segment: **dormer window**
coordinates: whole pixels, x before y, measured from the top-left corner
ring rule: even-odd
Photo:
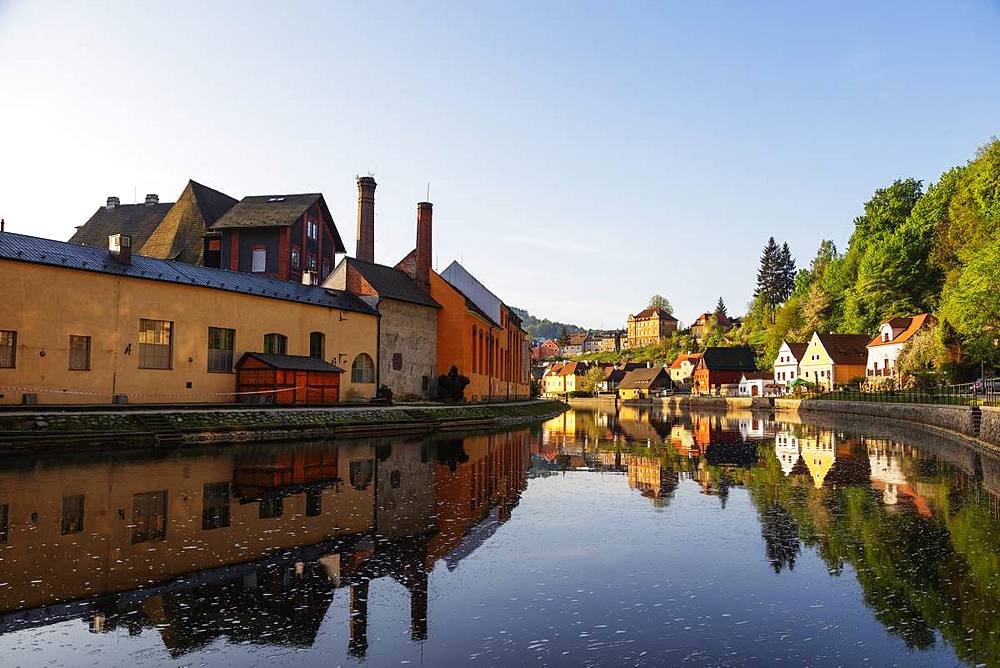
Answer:
[[[890,336],[888,332],[883,332],[883,342],[887,342],[890,340]]]

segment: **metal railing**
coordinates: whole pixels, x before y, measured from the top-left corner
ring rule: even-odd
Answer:
[[[863,391],[857,388],[841,388],[830,391],[819,389],[810,389],[802,392],[802,398],[826,400],[859,401],[893,403],[910,403],[977,406],[1000,406],[1000,378],[991,378],[969,383],[923,388],[870,391]]]

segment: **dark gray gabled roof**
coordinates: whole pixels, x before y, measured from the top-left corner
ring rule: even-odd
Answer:
[[[342,253],[346,250],[329,209],[321,193],[249,196],[245,197],[233,206],[212,225],[210,229],[261,227],[283,227],[293,225],[314,203],[318,205],[333,234],[336,252]]]
[[[132,255],[132,265],[123,265],[110,256],[107,250],[7,232],[0,234],[0,259],[4,259],[114,275],[222,290],[375,315],[375,311],[360,299],[350,293],[252,274],[198,266],[175,261]]]
[[[104,206],[100,207],[84,225],[80,226],[70,239],[70,243],[82,244],[98,248],[107,249],[109,236],[116,234],[124,234],[131,237],[135,248],[142,247],[174,204],[165,202],[147,206],[143,204],[120,204],[110,209]]]
[[[704,351],[699,365],[703,364],[707,368],[711,370],[728,371],[756,371],[757,369],[753,353],[749,347],[709,347]]]
[[[357,270],[382,298],[387,298],[435,308],[442,308],[431,296],[419,288],[413,279],[403,271],[383,265],[359,260],[355,258],[347,258],[347,262]]]
[[[248,352],[241,357],[236,366],[240,367],[246,358],[254,358],[276,369],[289,370],[330,372],[343,373],[344,369],[321,359],[308,356],[303,356],[272,354]]]

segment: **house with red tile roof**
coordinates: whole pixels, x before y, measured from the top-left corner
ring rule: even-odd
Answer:
[[[661,307],[649,307],[636,314],[629,315],[627,323],[627,348],[635,348],[657,344],[672,333],[678,330],[678,320]]]
[[[924,313],[913,316],[893,318],[882,323],[879,327],[878,332],[867,345],[867,357],[866,376],[896,376],[896,361],[905,344],[913,338],[922,329],[935,326],[937,322],[933,316]]]
[[[669,372],[671,380],[676,386],[686,386],[688,387],[692,384],[694,371],[701,357],[701,353],[688,353],[679,354],[673,361],[669,367]]]

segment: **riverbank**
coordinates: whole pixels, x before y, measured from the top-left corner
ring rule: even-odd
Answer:
[[[250,441],[279,441],[315,438],[376,436],[497,428],[539,421],[562,413],[568,406],[561,401],[539,400],[477,405],[412,405],[305,408],[218,409],[205,407],[132,409],[124,411],[114,409],[49,412],[19,411],[0,414],[0,453],[23,452],[41,448],[67,451],[238,443]]]
[[[618,405],[635,406],[644,406],[665,409],[689,408],[709,410],[713,409],[726,410],[731,409],[772,408],[771,399],[756,397],[734,397],[687,395],[674,395],[666,397],[659,397],[641,401],[619,401]],[[607,398],[599,397],[597,398],[573,398],[568,400],[568,404],[575,408],[613,408],[616,402],[614,397]]]

